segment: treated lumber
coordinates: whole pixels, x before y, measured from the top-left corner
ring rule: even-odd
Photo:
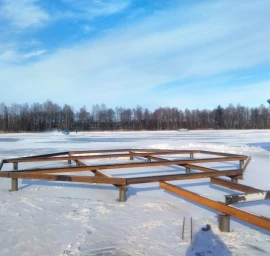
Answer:
[[[190,179],[205,178],[223,176],[235,176],[239,175],[239,171],[233,170],[234,171],[229,170],[231,171],[219,171],[208,173],[199,173],[179,174],[167,175],[155,176],[139,177],[131,178],[127,178],[126,181],[127,185],[144,183],[157,182],[163,181],[182,180]]]
[[[210,199],[189,191],[164,182],[160,182],[160,187],[187,199],[199,204],[203,205],[234,217],[251,224],[259,227],[266,230],[270,231],[270,219],[263,216],[258,215],[241,210],[236,208],[232,206],[229,206],[222,202],[216,201]]]
[[[48,173],[72,172],[83,171],[92,170],[113,169],[127,168],[144,167],[164,166],[175,165],[184,165],[192,163],[203,163],[214,162],[235,161],[243,158],[245,157],[230,157],[226,158],[222,157],[223,158],[207,158],[203,159],[185,160],[166,161],[154,162],[131,163],[119,164],[97,165],[74,167],[51,168],[47,169],[29,169],[21,170],[18,172],[23,172]],[[238,173],[239,175],[242,173]]]
[[[261,192],[262,190],[245,185],[237,183],[234,183],[223,179],[217,178],[211,178],[210,180],[213,184],[228,188],[230,189],[239,191],[248,193],[257,192]]]
[[[23,173],[5,172],[0,172],[0,177],[6,178],[27,179],[41,180],[60,181],[74,182],[93,183],[109,184],[118,185],[126,185],[126,179],[124,178],[103,177],[80,176],[66,175],[60,175],[40,174],[27,174]]]

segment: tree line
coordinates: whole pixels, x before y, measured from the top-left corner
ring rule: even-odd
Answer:
[[[23,104],[12,104],[8,107],[5,103],[0,103],[0,132],[40,132],[66,129],[72,131],[102,131],[125,130],[169,130],[186,129],[190,130],[197,129],[270,129],[270,113],[269,108],[264,105],[250,108],[239,104],[235,106],[231,104],[226,107],[218,106],[214,110],[203,109],[183,110],[173,107],[160,107],[152,111],[146,108],[139,106],[135,108],[125,108],[121,107],[111,108],[107,108],[105,104],[99,104],[93,105],[89,111],[84,106],[77,110],[67,104],[62,107],[49,100],[43,103]]]

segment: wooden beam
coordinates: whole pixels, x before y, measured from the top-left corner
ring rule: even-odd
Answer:
[[[138,177],[132,178],[128,178],[126,179],[127,185],[144,183],[157,182],[164,181],[181,180],[192,179],[205,178],[223,176],[234,176],[239,175],[239,171],[233,171],[229,170],[231,171],[219,171],[208,173],[198,173],[180,174],[166,175],[158,176]]]
[[[160,187],[178,195],[182,197],[195,202],[196,203],[201,204],[208,207],[229,215],[256,226],[257,226],[263,229],[270,231],[270,219],[265,217],[244,211],[236,208],[232,206],[227,205],[222,202],[215,201],[184,189],[175,186],[164,182],[160,182]]]

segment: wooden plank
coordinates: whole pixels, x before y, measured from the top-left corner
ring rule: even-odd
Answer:
[[[270,191],[260,191],[262,192],[249,193],[245,193],[229,195],[225,195],[225,203],[226,205],[231,204],[236,204],[246,202],[250,202],[254,201],[265,200],[270,199]]]
[[[255,192],[261,192],[262,190],[245,185],[237,183],[234,183],[223,179],[217,178],[211,178],[210,180],[213,184],[228,188],[234,190],[250,193]]]
[[[101,177],[82,176],[64,175],[60,175],[40,174],[28,174],[22,173],[4,172],[6,173],[0,172],[0,177],[11,178],[29,179],[40,180],[61,181],[73,182],[94,183],[106,184],[119,185],[126,185],[126,179],[124,178]]]
[[[229,206],[222,202],[216,201],[210,199],[189,191],[164,182],[160,182],[160,187],[178,195],[182,197],[195,202],[216,210],[234,217],[251,224],[259,227],[266,230],[270,231],[270,219],[265,217],[244,211],[236,208],[232,206]]]
[[[132,178],[128,178],[126,179],[127,185],[144,183],[157,182],[164,181],[181,180],[192,179],[205,178],[223,176],[234,176],[239,175],[239,171],[234,171],[236,170],[230,171],[232,170],[228,171],[220,171],[208,173],[198,173],[180,174],[166,175],[156,176],[138,177]]]
[[[18,172],[28,172],[33,173],[31,172],[40,173],[50,173],[71,172],[84,171],[91,170],[114,169],[127,168],[148,167],[161,166],[178,165],[182,165],[196,163],[220,162],[229,161],[235,161],[240,159],[238,158],[242,159],[241,157],[237,157],[237,158],[233,157],[227,158],[221,157],[223,158],[207,158],[203,159],[185,160],[167,161],[153,162],[131,163],[122,164],[94,165],[88,166],[72,167],[41,169],[31,169],[21,170]]]

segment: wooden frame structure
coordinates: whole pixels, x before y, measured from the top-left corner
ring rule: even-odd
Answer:
[[[112,149],[110,150],[100,150],[72,151],[10,159],[5,159],[0,162],[0,178],[11,178],[12,191],[18,191],[18,179],[27,179],[57,181],[68,182],[76,182],[106,184],[110,184],[119,188],[119,201],[123,203],[126,199],[127,186],[135,184],[154,182],[159,182],[161,187],[188,199],[220,211],[223,214],[219,221],[225,220],[224,215],[230,216],[231,215],[247,222],[265,229],[270,230],[270,219],[242,211],[224,203],[214,201],[167,183],[171,181],[191,179],[210,178],[211,183],[235,190],[247,193],[262,193],[262,190],[239,184],[237,179],[242,179],[245,171],[250,161],[249,156],[199,150],[172,150],[150,149]],[[104,173],[103,170],[124,169],[155,167],[159,166],[177,166],[176,174],[169,174],[154,176],[137,176],[129,178],[122,178],[114,177]],[[64,166],[55,168],[44,168],[18,169],[20,163],[40,163],[42,162],[62,162]],[[136,156],[136,162],[132,161],[121,163],[98,164],[90,165],[83,160],[125,158],[133,160]],[[233,162],[233,168],[226,169],[205,167],[206,164],[221,163]],[[12,170],[3,170],[5,164],[13,164]],[[90,172],[94,175],[73,175],[77,172]],[[222,176],[229,178],[232,181],[218,178]]]

